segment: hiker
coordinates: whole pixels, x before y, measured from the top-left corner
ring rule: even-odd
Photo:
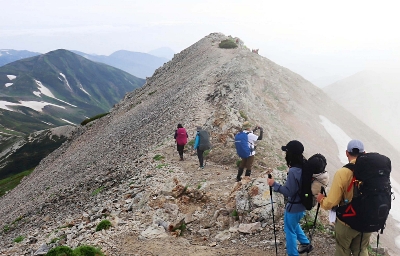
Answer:
[[[282,194],[288,198],[288,201],[285,207],[284,218],[284,229],[286,237],[286,251],[289,256],[296,256],[303,253],[308,253],[312,251],[313,247],[310,243],[309,239],[306,236],[300,225],[300,220],[305,214],[306,207],[301,203],[301,199],[299,195],[300,183],[301,185],[302,168],[305,158],[303,157],[304,147],[302,143],[296,140],[291,140],[286,146],[282,146],[281,150],[286,152],[285,160],[289,169],[286,182],[283,186],[277,182],[272,178],[268,178],[267,181],[269,186],[273,187],[274,191]],[[297,249],[297,241],[301,242]]]
[[[197,130],[196,136],[195,138],[194,149],[197,150],[197,154],[199,161],[199,169],[204,169],[204,159],[203,155],[205,150],[209,150],[211,147],[209,136],[209,133],[205,130],[203,130],[201,126],[197,126],[196,130]]]
[[[238,155],[241,157],[241,162],[238,169],[238,172],[236,180],[237,182],[241,181],[241,177],[243,173],[245,168],[246,168],[245,176],[249,177],[251,174],[252,165],[254,160],[256,146],[255,148],[255,142],[258,140],[262,140],[263,134],[263,128],[258,126],[257,125],[253,131],[251,129],[251,124],[247,121],[243,123],[242,128],[242,132],[246,133],[247,135],[247,141],[244,145],[245,147],[249,146],[249,151],[246,153],[248,157],[244,156],[242,156]],[[254,134],[254,132],[259,129],[260,131],[260,135],[258,136]],[[235,139],[235,146],[236,144],[236,137]],[[238,147],[236,151],[239,151]]]
[[[178,124],[177,126],[177,130],[175,130],[175,133],[174,138],[176,142],[177,146],[177,150],[179,154],[180,158],[180,162],[184,160],[183,155],[184,147],[187,143],[188,135],[186,129],[181,125],[183,124]]]
[[[362,233],[353,229],[348,225],[336,217],[335,226],[335,235],[336,245],[335,256],[344,256],[351,255],[369,256],[367,248],[369,244],[371,233]],[[346,167],[342,167],[335,173],[330,190],[326,197],[320,193],[318,194],[317,199],[323,209],[330,210],[339,205],[344,205],[351,201],[353,197],[353,186],[348,190],[353,178],[353,171]],[[358,140],[351,140],[347,146],[346,155],[348,159],[349,163],[355,164],[356,158],[360,155],[365,153],[363,143]]]

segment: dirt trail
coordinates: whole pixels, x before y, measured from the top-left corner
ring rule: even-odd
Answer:
[[[206,165],[204,169],[198,169],[199,164],[198,159],[192,150],[185,151],[184,156],[185,161],[179,161],[179,156],[174,144],[171,141],[161,147],[155,152],[165,157],[163,163],[168,164],[169,167],[180,167],[185,173],[184,177],[180,177],[182,184],[186,184],[189,186],[207,186],[206,190],[210,196],[209,200],[205,203],[192,204],[185,206],[180,205],[180,212],[189,213],[201,209],[207,213],[207,218],[198,220],[186,226],[189,229],[180,237],[176,237],[170,236],[166,238],[149,240],[141,240],[138,233],[133,232],[124,235],[115,239],[116,255],[194,255],[198,256],[219,255],[275,255],[274,237],[273,226],[268,224],[261,232],[253,234],[248,234],[232,233],[231,238],[221,242],[215,242],[214,238],[216,234],[229,228],[214,227],[210,227],[211,235],[208,237],[202,237],[196,232],[201,228],[205,226],[207,221],[211,218],[215,211],[225,206],[231,192],[235,185],[235,181],[237,170],[234,165],[228,166],[219,165],[207,160]],[[315,248],[312,255],[333,255],[334,245],[333,236],[316,230],[313,241]],[[278,244],[278,255],[285,255],[284,231],[282,227],[283,219],[276,220],[276,232]],[[253,175],[259,177],[262,173],[258,170]]]

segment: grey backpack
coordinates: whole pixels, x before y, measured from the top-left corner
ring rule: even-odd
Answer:
[[[199,147],[198,145],[199,150],[203,150],[202,151],[211,149],[211,145],[210,141],[209,134],[208,132],[204,130],[200,130],[199,133]]]

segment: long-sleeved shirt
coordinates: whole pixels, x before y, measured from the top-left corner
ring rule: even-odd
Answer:
[[[335,174],[332,183],[331,187],[327,196],[323,198],[320,202],[321,207],[326,210],[332,209],[334,207],[343,204],[344,200],[346,199],[350,202],[353,196],[353,186],[347,191],[352,180],[353,176],[353,172],[349,169],[345,167],[341,167]],[[356,160],[351,160],[353,161],[349,162],[354,164]]]
[[[298,167],[290,167],[288,173],[287,180],[284,185],[282,185],[275,181],[273,185],[274,191],[282,194],[288,198],[288,202],[286,205],[286,211],[294,213],[301,212],[306,210],[305,206],[301,203],[300,192],[301,177],[302,169]]]
[[[200,143],[200,139],[199,132],[197,131],[195,139],[194,147],[192,148],[197,149],[198,148]]]

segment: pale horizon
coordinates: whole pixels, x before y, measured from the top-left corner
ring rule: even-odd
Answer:
[[[10,1],[0,0],[2,11],[0,33],[0,49],[25,50],[42,53],[58,49],[78,50],[89,54],[108,55],[119,50],[125,50],[145,53],[163,47],[170,47],[176,54],[213,32],[219,32],[241,38],[249,49],[259,49],[259,54],[301,75],[308,80],[321,87],[361,71],[367,68],[397,63],[400,58],[400,35],[396,33],[400,18],[391,1],[383,1],[378,4],[361,1],[336,1],[334,5],[319,1],[217,1],[207,1],[196,2],[179,0],[163,1],[150,0],[142,2],[117,0],[87,1],[52,1],[40,0],[32,2]]]

